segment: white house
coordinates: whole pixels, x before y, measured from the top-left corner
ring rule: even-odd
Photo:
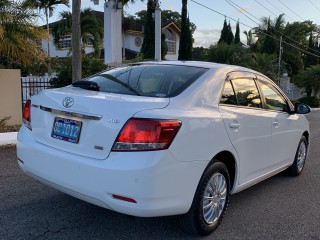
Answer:
[[[125,51],[126,59],[130,59],[134,58],[136,54],[140,52],[144,37],[144,26],[141,24],[137,24],[138,26],[133,29],[123,30],[123,44]],[[167,48],[168,50],[165,59],[170,60],[177,60],[179,47],[180,37],[181,32],[178,26],[173,22],[163,22],[162,25],[162,33],[164,33],[166,37]],[[66,57],[71,54],[70,48],[71,46],[71,35],[66,36],[60,40],[60,44],[61,48],[59,48],[55,45],[53,39],[53,37],[50,33],[50,57]],[[94,52],[93,47],[86,43],[84,49],[86,54]],[[104,12],[94,11],[98,19],[100,19],[103,23],[104,16]],[[47,53],[47,42],[42,40],[42,47]],[[49,24],[51,30],[57,22],[53,22]],[[43,26],[44,28],[47,26]]]

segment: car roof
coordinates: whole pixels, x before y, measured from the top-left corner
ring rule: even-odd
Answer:
[[[222,64],[218,63],[199,61],[146,61],[144,62],[140,62],[134,63],[131,65],[136,65],[134,64],[141,65],[147,64],[156,65],[167,65],[186,66],[200,67],[204,68],[213,69],[219,70],[217,69],[223,69],[227,71],[236,71],[249,72],[263,76],[265,75],[251,69],[235,65]]]

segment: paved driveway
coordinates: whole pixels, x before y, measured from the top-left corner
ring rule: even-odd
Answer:
[[[190,236],[184,233],[177,224],[177,217],[150,218],[148,219],[132,217],[120,214],[92,205],[59,192],[36,181],[22,173],[17,167],[15,152],[15,147],[1,147],[0,152],[0,239],[135,239],[201,239],[196,236]],[[257,185],[231,197],[230,206],[222,224],[215,233],[205,238],[206,239],[320,239],[320,182],[319,178],[320,172],[320,111],[307,115],[311,122],[312,138],[311,152],[303,174],[299,177],[293,178],[281,173]]]

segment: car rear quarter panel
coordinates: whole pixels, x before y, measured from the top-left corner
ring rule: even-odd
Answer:
[[[170,99],[170,103],[166,108],[143,111],[136,113],[134,117],[162,119],[175,119],[180,120],[182,124],[180,129],[174,140],[169,148],[175,158],[179,161],[209,161],[217,154],[222,151],[229,151],[235,155],[235,151],[230,141],[226,132],[222,117],[218,109],[218,102],[220,98],[220,94],[226,75],[229,69],[210,69],[183,92],[179,95]]]

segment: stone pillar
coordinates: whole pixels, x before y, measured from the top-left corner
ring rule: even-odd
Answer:
[[[122,5],[119,1],[117,4],[114,0],[110,0],[104,3],[104,62],[110,66],[118,66],[122,64],[122,45],[123,47],[122,40]]]
[[[161,10],[158,2],[156,2],[155,15],[154,14],[155,18],[155,60],[157,61],[161,61],[161,36],[162,32],[161,27]]]

